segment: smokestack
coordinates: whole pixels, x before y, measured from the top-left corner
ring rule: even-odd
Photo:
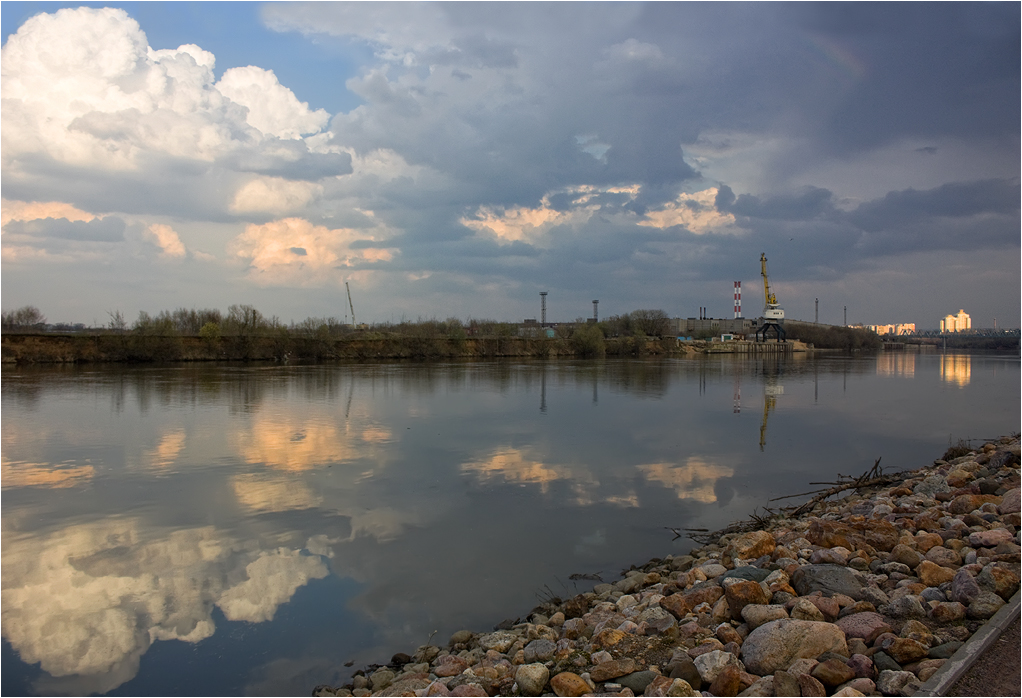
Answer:
[[[593,300],[593,318],[594,322],[598,322],[598,306],[599,300]]]
[[[734,281],[734,314],[735,319],[741,318],[741,281]]]
[[[546,298],[549,292],[545,291],[540,293],[541,299],[541,325],[545,326],[547,321],[546,308]]]

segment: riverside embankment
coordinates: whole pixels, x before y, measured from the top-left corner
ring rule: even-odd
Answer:
[[[208,361],[242,361],[315,362],[319,361],[400,359],[427,360],[462,358],[526,358],[612,356],[680,356],[722,352],[753,354],[806,352],[808,346],[798,341],[779,343],[691,341],[681,342],[674,338],[606,338],[598,349],[566,338],[527,338],[507,336],[479,337],[439,337],[383,336],[355,333],[340,338],[305,336],[284,332],[255,335],[227,335],[213,339],[194,336],[137,334],[128,332],[92,334],[4,333],[0,339],[0,354],[4,363],[62,363]]]
[[[653,560],[571,599],[551,599],[517,621],[506,622],[493,632],[456,631],[445,646],[423,645],[382,665],[360,670],[346,687],[317,686],[313,695],[364,696],[495,696],[499,695],[736,696],[915,695],[1019,589],[1020,449],[1017,435],[965,453],[949,452],[931,465],[908,472],[885,474],[877,467],[858,479],[843,481],[799,507],[736,524],[686,555]]]

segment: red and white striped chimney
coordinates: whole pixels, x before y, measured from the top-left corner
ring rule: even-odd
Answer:
[[[741,281],[734,281],[734,316],[736,319],[741,317]]]

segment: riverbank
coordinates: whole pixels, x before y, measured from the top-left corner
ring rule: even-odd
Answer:
[[[969,452],[948,452],[943,459],[914,471],[886,475],[878,466],[859,478],[838,483],[801,506],[744,522],[702,539],[704,545],[683,556],[652,560],[613,583],[602,583],[570,599],[552,599],[493,632],[458,631],[445,646],[427,645],[393,657],[389,665],[360,670],[346,687],[316,687],[314,695],[365,696],[495,696],[499,695],[732,696],[914,695],[1019,590],[1020,450],[1017,435]]]
[[[43,363],[138,363],[184,361],[252,361],[298,363],[403,359],[408,360],[435,360],[465,358],[525,358],[592,357],[592,351],[569,338],[534,338],[503,336],[483,337],[456,337],[375,336],[371,334],[353,334],[338,338],[307,336],[281,333],[265,335],[230,335],[212,338],[193,336],[102,333],[93,334],[5,333],[0,338],[0,354],[4,363],[30,364]],[[804,353],[811,348],[801,342],[723,342],[706,340],[680,341],[675,338],[605,338],[600,356],[681,356],[711,353],[776,354]]]

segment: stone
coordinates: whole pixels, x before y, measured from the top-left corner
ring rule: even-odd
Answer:
[[[893,618],[901,619],[908,618],[923,618],[927,615],[925,610],[917,597],[912,595],[908,595],[892,600],[889,604],[882,609],[885,613]]]
[[[733,559],[740,559],[744,560],[755,559],[773,552],[776,547],[776,542],[772,534],[765,531],[755,531],[735,537],[725,548],[724,556]]]
[[[825,687],[820,681],[809,674],[800,674],[797,679],[802,697],[825,697],[827,694]]]
[[[1020,576],[1018,572],[998,564],[985,566],[975,580],[983,590],[992,591],[1006,601],[1020,588]]]
[[[1003,599],[995,593],[988,591],[981,591],[980,594],[969,603],[967,610],[967,617],[974,620],[984,620],[993,616],[1005,603]]]
[[[446,655],[436,660],[432,671],[438,677],[449,677],[458,675],[465,671],[470,665],[468,661],[456,655]]]
[[[869,695],[851,686],[844,686],[831,695],[836,696],[843,697],[852,696],[862,696]]]
[[[715,604],[724,594],[724,591],[717,582],[707,581],[698,583],[693,586],[682,593],[682,597],[688,608],[693,609],[701,603]]]
[[[747,604],[767,604],[770,600],[770,595],[758,581],[740,580],[726,585],[725,594],[732,620],[742,620],[741,611]]]
[[[556,650],[556,645],[548,639],[537,639],[527,644],[524,649],[524,656],[526,663],[544,662],[551,658]]]
[[[955,622],[962,620],[966,617],[966,607],[962,604],[958,602],[939,602],[929,611],[929,617],[936,622],[944,624]]]
[[[741,697],[771,697],[776,695],[774,685],[774,678],[770,676],[768,677],[760,677],[750,686],[738,694]]]
[[[468,643],[472,639],[473,635],[471,631],[462,629],[453,633],[449,641],[449,645],[462,644]]]
[[[561,698],[581,696],[592,691],[591,687],[585,681],[582,677],[572,672],[561,672],[550,679],[550,684],[555,694]]]
[[[616,681],[623,686],[632,690],[635,695],[642,695],[647,687],[659,674],[648,670],[638,671],[621,677]]]
[[[856,677],[872,680],[878,676],[873,662],[871,658],[863,654],[856,653],[851,656],[847,662],[847,666],[851,669]]]
[[[902,669],[900,665],[885,652],[881,651],[875,651],[871,658],[873,661],[876,671],[881,672],[885,670],[901,671]]]
[[[686,681],[693,689],[697,690],[701,689],[702,684],[702,680],[697,668],[691,658],[685,656],[681,656],[676,659],[672,659],[667,668],[669,669],[669,677],[673,679],[681,679]]]
[[[932,475],[925,478],[912,489],[915,494],[920,494],[932,497],[934,495],[939,492],[950,492],[951,489],[947,482],[946,478],[940,475]]]
[[[711,563],[700,566],[700,570],[701,570],[708,580],[712,580],[727,572],[727,567],[715,562]]]
[[[697,697],[701,698],[702,694],[694,689],[687,681],[680,679],[674,679],[664,695],[673,698],[679,697],[682,698]]]
[[[845,566],[848,560],[847,556],[839,552],[842,548],[821,548],[813,551],[810,557],[810,564],[835,564]]]
[[[800,597],[795,600],[790,612],[790,617],[794,619],[808,621],[818,621],[822,622],[825,620],[824,615],[808,598]]]
[[[888,552],[898,543],[899,531],[890,523],[881,519],[862,523],[850,524],[814,519],[810,524],[806,537],[812,544],[827,548],[842,547],[851,550],[873,549]]]
[[[914,639],[904,638],[899,637],[884,641],[881,646],[884,652],[897,662],[902,665],[917,661],[928,656],[928,646]]]
[[[950,642],[944,643],[931,648],[928,653],[928,657],[934,659],[940,658],[945,659],[950,658],[956,651],[962,647],[964,643],[960,641],[952,641]]]
[[[396,676],[395,672],[388,668],[381,668],[373,672],[369,677],[369,684],[373,692],[378,692],[390,685]]]
[[[956,571],[948,567],[944,567],[928,560],[923,560],[916,568],[916,574],[922,583],[929,587],[937,587],[952,580]]]
[[[742,618],[749,625],[750,629],[754,629],[770,621],[788,617],[788,613],[783,605],[765,604],[750,604],[742,607]]]
[[[843,594],[858,601],[862,596],[863,584],[855,572],[846,567],[835,565],[807,565],[798,568],[791,577],[791,584],[800,596],[807,596],[816,591],[821,591],[826,595]]]
[[[594,650],[606,649],[615,646],[628,637],[628,634],[617,629],[608,628],[601,631],[592,637],[591,645]]]
[[[471,697],[477,697],[482,698],[488,696],[488,694],[484,688],[479,684],[465,683],[454,688],[449,695],[456,698]],[[415,695],[414,693],[405,695]]]
[[[721,650],[714,650],[700,655],[693,660],[703,682],[710,684],[715,680],[720,672],[727,666],[733,666],[740,670],[744,670],[745,666],[741,662],[738,657],[728,652]]]
[[[801,696],[801,690],[796,677],[783,670],[778,670],[773,675],[774,695],[781,696],[797,697]]]
[[[519,638],[515,633],[508,631],[498,631],[491,633],[482,635],[478,637],[477,642],[480,647],[485,650],[492,649],[502,653],[507,651]]]
[[[598,664],[590,671],[590,678],[596,682],[602,682],[635,672],[636,666],[634,660],[628,656],[620,659],[608,661]]]
[[[990,530],[978,531],[970,534],[968,538],[969,545],[975,548],[982,547],[994,547],[1000,543],[1005,542],[1012,542],[1014,539],[1014,534],[1010,531],[1004,528],[995,528]]]
[[[709,692],[715,696],[737,696],[741,688],[742,683],[741,678],[741,669],[736,665],[728,665],[723,668],[712,682],[709,688]]]
[[[995,495],[963,494],[952,499],[948,506],[948,511],[954,515],[967,514],[978,509],[985,503],[989,503],[999,504],[1002,498]]]
[[[515,674],[515,681],[518,685],[519,691],[521,695],[530,696],[537,696],[541,695],[549,679],[549,671],[545,665],[540,663],[533,663],[520,665]]]
[[[678,624],[674,616],[666,610],[659,606],[654,606],[643,611],[637,618],[640,625],[645,624],[647,635],[660,635],[668,632]]]
[[[682,594],[674,594],[661,599],[660,604],[661,608],[665,609],[678,619],[682,619],[691,611],[691,607],[686,603]]]
[[[727,580],[733,579],[737,579],[761,582],[765,581],[773,574],[770,570],[752,566],[741,566],[728,571],[719,577],[718,581],[723,587]]]
[[[903,696],[913,695],[917,686],[921,685],[916,676],[910,672],[904,671],[892,671],[886,670],[881,672],[877,681],[877,688],[882,694],[892,696]]]
[[[425,696],[432,698],[442,698],[450,696],[450,691],[445,684],[437,681],[430,684],[426,691]]]
[[[888,556],[888,560],[892,562],[898,562],[906,566],[910,569],[914,569],[922,560],[922,556],[915,550],[904,544],[897,544],[891,551]]]
[[[1014,513],[1019,513],[1022,509],[1022,492],[1019,487],[1015,487],[1004,494],[1001,503],[998,508],[998,512],[1003,515]]]
[[[960,569],[956,573],[952,580],[951,591],[951,600],[959,602],[967,605],[981,593],[981,589],[977,581],[964,569]]]
[[[726,645],[729,643],[733,643],[740,645],[742,641],[742,636],[729,624],[720,624],[715,631],[715,635],[717,639]]]
[[[836,659],[830,659],[821,662],[812,670],[811,675],[822,683],[824,686],[833,688],[842,684],[856,677],[855,671],[848,666],[843,661]]]
[[[765,624],[752,631],[744,641],[741,655],[748,671],[760,675],[767,675],[786,668],[796,659],[817,657],[827,651],[834,651],[847,656],[847,648],[844,632],[834,624],[790,619],[779,619]]]

